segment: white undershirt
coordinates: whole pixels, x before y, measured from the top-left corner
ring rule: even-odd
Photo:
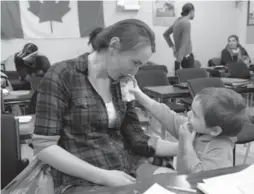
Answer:
[[[108,127],[110,128],[114,128],[115,126],[117,115],[116,110],[112,102],[113,101],[106,103],[105,103],[108,115]]]

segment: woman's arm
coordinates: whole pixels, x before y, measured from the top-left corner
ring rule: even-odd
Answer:
[[[97,184],[106,185],[107,183],[106,177],[107,173],[106,170],[101,169],[94,166],[76,157],[57,145],[52,145],[50,146],[45,148],[39,152],[36,156],[45,163],[64,173],[72,176],[81,178],[92,182]]]

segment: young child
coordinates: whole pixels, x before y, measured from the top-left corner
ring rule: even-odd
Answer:
[[[248,117],[246,113],[246,106],[241,95],[229,89],[223,88],[208,88],[204,89],[195,96],[192,105],[192,110],[188,112],[187,117],[182,116],[176,113],[163,103],[159,103],[149,97],[140,90],[136,83],[135,89],[131,89],[137,100],[161,122],[171,134],[179,140],[178,144],[177,165],[177,172],[181,174],[186,174],[203,171],[233,166],[233,150],[236,140],[235,136],[239,133]]]

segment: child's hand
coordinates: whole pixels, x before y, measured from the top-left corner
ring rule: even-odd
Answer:
[[[135,95],[136,94],[142,92],[138,85],[137,80],[136,81],[135,77],[131,76],[131,78],[130,78],[133,82],[134,87],[132,89],[131,87],[129,91]]]
[[[196,132],[195,131],[191,131],[188,123],[184,123],[186,124],[181,125],[179,129],[179,140],[181,140],[187,143],[193,144],[194,139],[196,135]]]

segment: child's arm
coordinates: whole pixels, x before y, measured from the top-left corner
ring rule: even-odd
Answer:
[[[130,90],[134,93],[136,100],[138,100],[140,104],[144,106],[147,110],[151,112],[153,116],[161,122],[171,134],[177,138],[178,138],[178,130],[180,126],[181,125],[187,121],[187,118],[184,117],[177,114],[169,108],[169,107],[162,103],[160,103],[152,99],[141,91],[138,87],[137,85],[135,88],[136,89]]]

